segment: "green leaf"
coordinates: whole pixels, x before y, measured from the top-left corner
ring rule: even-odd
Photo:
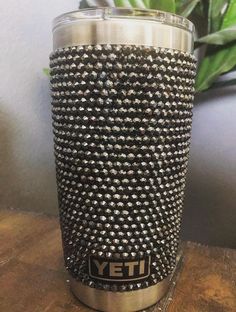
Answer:
[[[114,7],[114,1],[112,0],[83,0],[79,2],[79,9],[84,9],[92,7],[101,6],[99,7],[112,6]]]
[[[233,68],[236,64],[236,41],[230,45],[225,46],[220,49],[212,54],[207,55],[202,61],[199,67],[198,73],[196,81],[196,88],[197,92],[203,91],[209,88],[216,79],[222,74],[227,72]]]
[[[43,68],[43,72],[46,76],[50,77],[50,69],[48,68]]]
[[[150,0],[143,0],[144,4],[146,8],[149,8],[149,4]]]
[[[82,0],[79,7],[82,8],[100,6],[104,6],[108,5],[109,6],[122,7],[126,7],[130,8],[132,7],[137,8],[162,10],[163,11],[171,12],[175,13],[175,0]]]
[[[141,0],[129,0],[130,3],[132,7],[144,9],[147,8],[146,3],[145,5],[145,1]]]
[[[203,43],[218,45],[223,45],[235,40],[236,40],[236,23],[235,25],[221,30],[219,31],[208,35],[200,38],[196,42]]]
[[[231,0],[226,13],[223,20],[222,29],[227,28],[233,25],[236,25],[236,0]]]
[[[209,2],[208,21],[208,33],[212,33],[217,31],[222,28],[221,27],[224,15],[226,11],[230,0],[210,0]]]
[[[207,20],[208,16],[208,2],[207,4],[205,0],[200,0],[199,4],[196,7],[194,11],[194,13],[195,13],[197,17],[203,18]]]
[[[131,2],[132,1],[126,0],[114,0],[116,8],[117,7],[132,7]]]
[[[225,8],[223,6],[220,12],[215,6],[214,11],[213,16],[218,16],[218,26],[219,24],[219,19],[221,25],[219,32],[211,35],[211,37],[208,36],[208,40],[214,41],[219,43],[223,40],[223,47],[216,49],[208,48],[207,52],[205,57],[200,64],[196,81],[196,88],[198,92],[208,89],[221,74],[226,73],[236,66],[236,42],[235,38],[236,16],[235,6],[236,2],[235,0],[231,0],[229,4],[225,2],[227,6],[227,12],[222,15],[223,10],[225,12]],[[233,41],[229,44],[225,44],[227,41],[232,39]],[[214,0],[214,4],[218,3],[220,2]],[[219,14],[215,14],[218,12],[221,16],[219,18]],[[211,7],[209,10],[213,10]],[[205,39],[201,38],[200,40]]]
[[[192,13],[196,6],[200,1],[201,0],[184,0],[186,1],[181,0],[177,0],[176,3],[176,13],[185,17],[187,17]]]
[[[175,0],[149,0],[149,9],[153,9],[165,11],[175,13]]]
[[[222,81],[217,82],[212,85],[212,88],[218,88],[232,86],[232,85],[236,85],[236,79],[232,79],[228,80]]]

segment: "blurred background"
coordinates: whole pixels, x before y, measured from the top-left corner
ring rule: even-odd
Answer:
[[[53,18],[62,13],[73,10],[79,5],[77,0],[47,0],[34,1],[28,0],[18,1],[8,0],[7,2],[0,0],[1,7],[0,14],[0,67],[1,71],[0,96],[0,209],[15,209],[57,215],[57,202],[51,121],[49,79],[43,73],[42,68],[48,67],[48,57],[52,49],[52,42],[51,23]],[[236,85],[227,88],[213,89],[198,96],[195,102],[191,150],[184,215],[182,238],[212,245],[231,247],[236,247],[236,135]]]

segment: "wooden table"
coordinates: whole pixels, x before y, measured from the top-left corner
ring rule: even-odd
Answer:
[[[57,218],[38,215],[31,213],[24,213],[12,211],[0,211],[0,312],[83,312],[91,310],[78,302],[70,292],[66,273],[63,266],[60,231]],[[162,300],[159,304],[145,311],[192,312],[236,312],[236,251],[234,250],[203,246],[188,242],[183,245],[184,259],[177,273],[177,281],[174,281],[167,297]]]

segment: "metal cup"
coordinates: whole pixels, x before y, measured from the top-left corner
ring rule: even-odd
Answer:
[[[55,19],[53,31],[54,50],[51,56],[51,76],[53,123],[60,218],[65,261],[70,277],[72,291],[85,304],[97,310],[108,311],[135,311],[143,309],[156,303],[167,291],[171,275],[175,268],[179,237],[189,149],[194,89],[195,60],[192,54],[193,48],[193,25],[187,19],[168,13],[150,10],[100,8],[67,13]]]

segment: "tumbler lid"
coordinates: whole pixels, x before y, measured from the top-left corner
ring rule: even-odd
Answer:
[[[186,52],[192,53],[193,47],[193,42],[194,24],[187,19],[178,15],[166,12],[154,10],[123,8],[103,7],[105,8],[92,8],[79,10],[63,14],[54,19],[53,24],[53,33],[54,49],[76,45],[99,44],[132,44],[150,46],[154,46],[177,49]]]

